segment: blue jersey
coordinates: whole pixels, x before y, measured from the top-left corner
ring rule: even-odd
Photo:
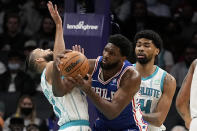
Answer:
[[[127,130],[134,131],[146,131],[147,129],[147,124],[143,121],[142,116],[140,109],[140,107],[135,103],[135,99],[133,99],[129,105],[123,110],[119,116],[112,120],[108,120],[102,113],[97,110],[98,114],[98,118],[96,121],[95,126],[93,130],[98,131],[117,131],[115,130],[122,131],[129,131]],[[112,77],[108,80],[107,81],[103,81],[99,76],[101,72],[100,61],[101,63],[102,57],[98,57],[96,63],[95,62],[95,67],[92,76],[92,87],[96,93],[102,97],[104,99],[110,102],[111,102],[116,91],[118,90],[121,78],[124,73],[130,68],[131,68],[132,64],[131,64],[127,61],[125,61],[120,71],[118,72]]]

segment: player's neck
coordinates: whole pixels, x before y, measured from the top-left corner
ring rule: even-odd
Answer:
[[[52,76],[51,78],[52,74],[53,66],[53,61],[51,61],[47,63],[45,67],[46,67],[46,69],[45,76],[48,83],[52,85]]]
[[[140,64],[138,61],[136,64],[136,68],[139,73],[140,73],[143,78],[144,76],[144,78],[149,76],[153,74],[155,72],[156,68],[157,67],[153,64],[155,63],[149,62],[146,64]]]
[[[101,74],[102,72],[103,78],[103,80],[106,81],[112,77],[121,70],[121,69],[123,65],[123,63],[118,66],[112,69],[108,70],[102,69]]]
[[[40,65],[38,72],[40,75],[42,73],[45,68],[46,68],[47,64],[48,63],[44,62],[41,64]]]

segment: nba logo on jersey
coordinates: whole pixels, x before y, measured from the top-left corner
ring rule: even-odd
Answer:
[[[154,84],[156,85],[160,85],[160,80],[154,80]]]

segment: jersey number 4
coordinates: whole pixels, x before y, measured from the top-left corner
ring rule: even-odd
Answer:
[[[147,100],[147,101],[143,99],[140,99],[139,103],[140,101],[140,105],[141,111],[142,111],[146,113],[150,113],[151,103],[152,105],[152,100]]]

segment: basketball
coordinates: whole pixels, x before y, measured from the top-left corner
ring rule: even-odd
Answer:
[[[73,77],[73,78],[77,76],[79,74],[83,77],[85,77],[88,72],[89,68],[89,64],[88,60],[85,55],[77,51],[72,51],[65,54],[66,57],[65,58],[61,58],[61,64],[59,64],[60,71],[62,76],[66,76]]]

